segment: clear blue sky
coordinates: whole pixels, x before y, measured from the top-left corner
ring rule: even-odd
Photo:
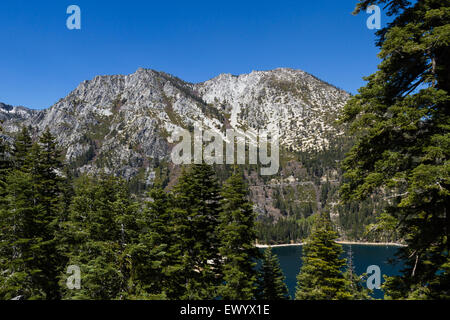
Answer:
[[[30,1],[0,1],[0,101],[10,104],[38,108],[48,107],[66,95],[82,81],[104,74],[129,74],[142,67],[164,71],[191,82],[205,81],[221,73],[239,74],[282,67],[301,69],[352,93],[364,84],[362,77],[375,71],[378,63],[374,32],[366,27],[367,13],[363,12],[356,16],[350,15],[357,0],[277,0],[237,1],[233,0],[181,1],[126,0],[122,1],[84,0]],[[81,8],[82,30],[67,30],[66,25],[66,8],[74,3]],[[386,18],[382,15],[382,25],[386,24]]]

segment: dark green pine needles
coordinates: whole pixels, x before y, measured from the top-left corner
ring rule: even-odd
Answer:
[[[362,200],[378,192],[390,201],[385,216],[389,220],[387,224],[394,225],[401,238],[405,240],[407,247],[402,248],[400,256],[405,263],[402,276],[389,278],[384,286],[389,297],[396,299],[406,298],[435,299],[450,298],[450,244],[449,240],[450,224],[450,94],[450,0],[421,0],[412,2],[395,0],[363,0],[357,5],[356,13],[374,4],[387,5],[388,13],[394,17],[393,22],[377,32],[381,61],[376,72],[365,79],[369,82],[347,103],[342,120],[350,125],[351,133],[356,136],[356,142],[343,162],[344,182],[340,192],[345,200]]]
[[[343,251],[341,245],[334,241],[338,238],[338,234],[333,229],[329,216],[325,213],[321,213],[316,219],[312,232],[302,249],[302,266],[300,272],[297,277],[297,287],[295,299],[300,300],[331,300],[350,299],[351,295],[348,289],[348,280],[343,276],[342,269],[346,264],[346,260],[341,257]]]
[[[3,169],[0,177],[2,181],[0,185],[2,197],[0,205],[0,296],[9,299],[19,296],[26,299],[59,299],[61,295],[58,280],[65,262],[65,257],[58,248],[61,221],[65,220],[65,213],[63,209],[63,200],[64,196],[63,179],[58,173],[62,168],[61,153],[56,145],[55,139],[48,130],[44,131],[38,142],[33,143],[28,129],[24,128],[16,139],[12,150],[2,147],[1,159],[7,160],[10,166],[8,170]]]
[[[288,293],[288,289],[285,282],[285,277],[280,267],[278,259],[276,255],[272,251],[271,247],[265,249],[264,253],[260,272],[259,287],[259,294],[258,298],[265,300],[286,300],[290,298]]]
[[[223,299],[240,300],[246,300],[253,299],[255,295],[257,277],[256,264],[259,255],[259,251],[255,246],[256,235],[255,226],[255,216],[252,203],[248,199],[248,190],[244,182],[242,175],[238,173],[234,173],[225,183],[222,189],[221,212],[219,218],[220,223],[218,230],[218,234],[221,242],[219,251],[222,262],[223,279],[224,283],[219,287],[219,294]]]

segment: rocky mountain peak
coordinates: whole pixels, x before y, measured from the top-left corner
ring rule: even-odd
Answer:
[[[14,131],[15,126],[8,126],[13,121],[17,122],[20,121],[24,121],[36,114],[36,110],[29,109],[22,106],[14,106],[10,105],[0,102],[0,120],[5,122],[3,125],[7,131],[13,129]]]
[[[344,132],[335,123],[338,114],[349,97],[347,93],[332,86],[303,71],[286,68],[264,71],[255,71],[240,75],[223,74],[202,83],[192,84],[166,73],[149,69],[140,68],[130,75],[104,75],[82,82],[71,92],[48,109],[37,111],[2,104],[0,114],[5,120],[5,128],[13,133],[22,125],[31,125],[41,132],[48,126],[66,151],[68,161],[77,163],[82,171],[106,170],[130,177],[136,175],[144,168],[148,168],[152,160],[168,158],[171,146],[170,134],[176,127],[191,128],[196,124],[222,131],[227,127],[244,129],[248,128],[265,129],[278,125],[281,135],[280,145],[284,148],[295,151],[321,150],[329,147],[330,143]],[[14,110],[23,116],[13,116]]]

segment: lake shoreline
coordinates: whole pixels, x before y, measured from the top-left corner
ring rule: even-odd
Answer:
[[[336,241],[336,243],[348,245],[359,245],[380,246],[392,246],[405,247],[406,245],[400,243],[390,242],[367,242],[347,241]],[[256,244],[255,246],[258,248],[262,248],[273,247],[271,248],[280,247],[297,246],[301,246],[305,244],[306,243],[290,243],[288,244],[276,244],[272,245],[262,244]]]

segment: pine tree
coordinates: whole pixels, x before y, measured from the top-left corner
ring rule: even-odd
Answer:
[[[173,191],[176,205],[175,222],[177,231],[182,239],[181,256],[183,268],[181,272],[183,278],[182,282],[185,286],[185,293],[179,298],[188,299],[211,299],[217,296],[217,289],[221,281],[220,276],[221,272],[220,267],[219,251],[220,241],[216,231],[219,224],[220,202],[220,189],[211,166],[204,164],[192,166],[189,171],[184,171]]]
[[[0,210],[4,209],[5,202],[4,201],[7,194],[7,189],[6,178],[13,167],[12,156],[12,151],[10,145],[2,134],[3,130],[0,125]]]
[[[30,201],[33,197],[31,178],[30,173],[24,173],[14,168],[12,155],[12,151],[3,137],[1,137],[0,144],[1,160],[0,183],[0,191],[1,195],[0,200],[0,299],[10,299],[19,296],[27,298],[39,296],[41,294],[33,287],[27,263],[30,258],[28,254],[33,241],[28,233],[29,229],[28,225],[33,212],[33,202]],[[27,136],[30,142],[27,146],[24,156],[28,156],[31,145],[31,137]]]
[[[64,289],[64,297],[72,299],[119,299],[124,298],[134,291],[129,280],[133,269],[130,265],[131,260],[128,254],[128,249],[136,243],[139,232],[136,221],[136,206],[131,198],[126,184],[123,180],[110,176],[101,175],[98,179],[87,176],[83,176],[75,182],[75,195],[72,202],[68,221],[64,223],[64,244],[66,253],[69,260],[68,264],[79,266],[81,273],[81,290],[70,290],[65,287],[66,275],[62,277],[61,285]]]
[[[60,167],[59,156],[54,139],[48,132],[44,133],[39,143],[32,143],[28,130],[24,127],[14,144],[13,155],[14,169],[10,172],[6,179],[8,187],[5,197],[6,205],[2,207],[2,243],[0,263],[6,280],[2,285],[2,295],[9,297],[20,295],[29,299],[60,299],[60,293],[58,282],[58,277],[62,268],[63,259],[58,249],[57,235],[59,231],[59,218],[62,214],[60,204],[61,194],[58,187],[61,181],[56,172]]]
[[[9,143],[6,140],[2,134],[3,130],[1,126],[0,127],[0,193],[1,191],[4,186],[5,178],[12,167],[11,150]],[[0,199],[3,194],[1,192],[0,194]]]
[[[258,292],[258,299],[265,300],[285,300],[290,299],[287,286],[285,282],[285,277],[280,267],[278,259],[276,255],[272,251],[271,247],[265,249],[262,262],[260,273]]]
[[[333,229],[329,216],[325,213],[321,213],[316,219],[312,232],[302,249],[302,259],[303,263],[300,272],[297,277],[297,286],[295,299],[300,300],[332,300],[351,299],[351,294],[347,289],[349,285],[343,274],[342,269],[346,263],[345,259],[340,257],[343,252],[341,245],[334,241],[339,236]]]
[[[180,250],[180,238],[175,229],[174,222],[174,217],[173,198],[170,193],[166,193],[160,185],[155,185],[148,194],[152,201],[147,202],[138,219],[138,226],[141,231],[139,235],[139,240],[129,251],[132,263],[131,274],[131,282],[138,287],[141,293],[136,293],[135,298],[144,298],[174,299],[178,298],[183,294],[182,284],[180,281],[179,273],[181,269]]]
[[[24,171],[30,168],[31,165],[30,160],[30,151],[33,143],[31,135],[28,128],[24,126],[14,141],[13,154],[14,163],[14,167]]]
[[[366,300],[371,299],[369,293],[369,289],[365,288],[363,284],[364,276],[360,276],[356,274],[354,267],[353,257],[353,253],[351,244],[347,253],[347,268],[343,276],[347,279],[347,289],[351,294],[351,299],[356,300]]]
[[[36,194],[35,203],[36,210],[34,217],[34,221],[36,225],[38,234],[35,236],[41,238],[40,249],[41,249],[40,256],[33,252],[38,258],[35,262],[42,274],[39,280],[43,289],[46,294],[46,299],[58,299],[61,297],[58,282],[59,276],[63,269],[65,263],[65,259],[58,249],[59,244],[57,239],[60,232],[60,225],[65,214],[63,204],[63,193],[62,188],[64,179],[61,175],[63,164],[61,158],[61,152],[56,143],[55,138],[47,128],[42,134],[39,139],[39,147],[35,144],[30,151],[33,164],[31,172],[33,180],[33,188]]]
[[[46,299],[56,299],[60,298],[60,289],[58,283],[58,279],[66,261],[59,251],[58,236],[60,232],[60,225],[63,220],[65,215],[63,203],[63,187],[64,179],[61,174],[62,173],[63,165],[61,158],[61,152],[57,145],[55,138],[47,128],[42,134],[39,140],[40,148],[32,147],[31,151],[34,163],[38,163],[33,167],[32,174],[34,182],[33,186],[36,192],[36,205],[38,209],[35,216],[35,221],[39,226],[42,239],[42,257],[35,262],[42,271],[42,285],[46,294]]]
[[[18,170],[14,170],[7,176],[6,181],[8,188],[0,213],[1,228],[0,233],[0,268],[1,272],[0,279],[0,299],[11,299],[18,296],[27,299],[34,299],[45,298],[44,293],[36,284],[36,278],[40,277],[41,270],[35,265],[34,252],[38,253],[40,241],[36,238],[37,231],[34,219],[37,209],[34,205],[34,201],[35,195],[32,188],[33,182],[30,174]]]
[[[376,72],[365,79],[369,82],[346,104],[343,121],[350,124],[351,133],[356,136],[356,142],[343,163],[345,182],[340,190],[344,200],[360,200],[368,197],[376,191],[385,192],[392,200],[386,211],[395,219],[400,236],[408,245],[401,249],[400,258],[406,264],[401,276],[389,278],[385,285],[388,296],[395,299],[406,298],[450,298],[450,246],[449,241],[450,219],[449,215],[450,193],[450,172],[449,168],[450,146],[450,54],[450,0],[420,0],[412,2],[393,0],[363,0],[356,6],[355,14],[371,5],[383,4],[389,9],[388,14],[394,17],[393,21],[377,33],[381,61]]]
[[[255,216],[252,205],[248,198],[246,186],[241,175],[235,172],[225,183],[223,187],[222,194],[220,221],[218,232],[221,241],[220,254],[223,261],[222,267],[224,284],[219,289],[219,294],[223,299],[238,300],[249,300],[255,297],[256,282],[257,280],[256,261],[259,257],[259,251],[254,244],[256,239],[255,222]]]

